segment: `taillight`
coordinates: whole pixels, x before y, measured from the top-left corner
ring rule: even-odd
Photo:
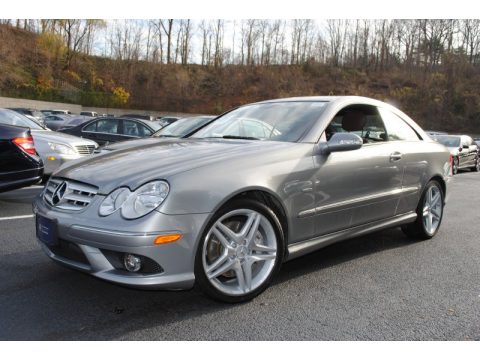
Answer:
[[[450,176],[451,174],[453,177],[453,170],[454,162],[453,157],[450,153],[450,162],[451,168],[450,166],[451,172]]]
[[[34,142],[32,136],[27,136],[29,137],[21,137],[15,138],[11,141],[16,145],[22,150],[28,154],[32,155],[36,155],[36,150],[34,146]]]

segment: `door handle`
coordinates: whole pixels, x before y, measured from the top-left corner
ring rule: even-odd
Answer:
[[[395,153],[390,154],[390,160],[391,162],[398,161],[402,159],[402,153],[398,152],[393,152]]]

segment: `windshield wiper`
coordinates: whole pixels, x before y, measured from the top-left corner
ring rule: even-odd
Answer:
[[[244,136],[227,135],[223,136],[222,137],[222,138],[227,139],[235,139],[252,140],[261,140],[260,138],[245,136]]]

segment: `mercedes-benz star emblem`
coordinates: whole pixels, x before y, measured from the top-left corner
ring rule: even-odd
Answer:
[[[52,203],[53,205],[57,205],[61,201],[67,190],[67,182],[64,181],[57,187],[52,196]]]

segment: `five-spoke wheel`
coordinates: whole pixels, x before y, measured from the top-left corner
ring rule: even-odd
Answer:
[[[283,250],[282,232],[278,225],[278,220],[273,212],[263,204],[252,200],[242,200],[222,209],[208,228],[197,253],[196,268],[196,276],[202,288],[210,295],[220,300],[233,302],[247,300],[257,295],[266,288],[274,272],[278,269]]]
[[[413,223],[402,226],[403,232],[409,237],[417,239],[430,239],[435,235],[439,228],[442,220],[444,204],[444,196],[442,188],[438,182],[433,180],[427,184],[421,197],[417,209],[417,220]]]
[[[424,203],[422,215],[423,217],[423,223],[425,230],[429,235],[433,235],[436,231],[440,223],[442,215],[443,207],[442,201],[443,201],[441,189],[436,185],[432,185],[427,189],[426,194],[424,198]]]

